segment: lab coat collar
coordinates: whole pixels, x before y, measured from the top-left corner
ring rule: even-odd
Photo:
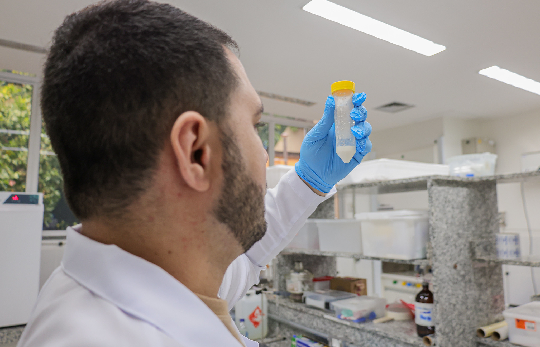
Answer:
[[[95,294],[110,302],[128,314],[149,323],[175,340],[182,346],[216,346],[239,347],[240,343],[236,340],[219,319],[195,294],[160,267],[121,249],[115,245],[106,245],[95,241],[80,234],[81,225],[67,229],[66,247],[62,262],[62,267],[66,274]]]

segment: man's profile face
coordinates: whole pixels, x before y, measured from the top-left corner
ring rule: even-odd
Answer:
[[[266,164],[268,160],[268,156],[256,129],[255,125],[259,123],[262,115],[262,103],[257,93],[251,84],[239,59],[228,49],[227,54],[240,81],[238,88],[233,94],[231,99],[229,123],[234,135],[235,140],[241,151],[242,159],[246,165],[248,173],[256,183],[260,186],[263,193],[266,188]]]
[[[214,211],[218,220],[227,225],[245,252],[263,237],[266,231],[266,222],[264,216],[264,198],[266,187],[266,164],[268,157],[256,130],[255,126],[260,120],[262,109],[262,104],[258,95],[249,81],[243,67],[238,59],[231,51],[227,50],[227,55],[239,79],[238,86],[231,96],[229,115],[222,130],[223,160],[223,186],[219,200]]]

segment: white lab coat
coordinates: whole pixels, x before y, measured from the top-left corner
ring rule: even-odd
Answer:
[[[114,245],[105,245],[87,238],[78,232],[79,227],[68,228],[65,253],[60,267],[55,270],[42,289],[29,322],[19,342],[18,347],[206,347],[212,346],[235,347],[241,346],[215,314],[190,290],[159,267],[143,259],[126,252]],[[274,189],[268,190],[265,200],[268,229],[266,235],[247,252],[232,262],[226,272],[218,295],[227,301],[230,308],[245,295],[248,289],[259,281],[259,275],[264,266],[290,242],[308,217],[320,203],[333,194],[321,197],[312,192],[300,179],[292,169]],[[258,346],[255,342],[244,339],[247,347]]]

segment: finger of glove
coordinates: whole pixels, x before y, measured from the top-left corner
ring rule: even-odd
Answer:
[[[362,122],[366,120],[367,116],[367,111],[364,106],[360,106],[358,107],[354,107],[351,112],[350,114],[351,118],[355,121],[356,124],[358,124],[358,122]]]
[[[368,122],[360,122],[360,123],[352,127],[351,130],[354,136],[358,139],[363,139],[367,137],[371,134],[372,130],[372,125]]]
[[[361,106],[366,99],[366,94],[364,93],[354,93],[353,96],[352,101],[354,106],[357,107]]]
[[[372,148],[372,143],[370,139],[366,137],[363,151],[359,152],[363,155],[361,156],[364,156],[371,152]]]
[[[331,128],[334,123],[334,118],[335,102],[333,97],[329,96],[326,101],[325,105],[325,109],[322,118],[308,134],[310,141],[316,141],[323,138],[328,135]]]
[[[355,161],[357,163],[355,164],[361,163],[362,159],[370,152],[372,148],[372,144],[368,137],[366,138],[361,140],[357,140],[357,151],[353,157],[353,161],[352,159],[351,162]]]

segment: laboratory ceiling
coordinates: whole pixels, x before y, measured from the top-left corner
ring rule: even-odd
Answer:
[[[446,46],[446,50],[429,58],[303,11],[302,7],[310,0],[169,0],[168,2],[227,31],[241,45],[240,57],[256,90],[314,102],[314,106],[305,106],[263,98],[268,113],[313,120],[319,119],[332,82],[347,79],[356,81],[357,90],[367,92],[366,108],[375,131],[444,116],[469,118],[510,117],[540,109],[540,96],[479,75],[478,70],[496,65],[540,82],[540,0],[460,0],[444,1],[422,0],[334,0],[334,2],[381,21]],[[53,31],[61,22],[64,16],[93,2],[88,0],[2,0],[0,4],[0,39],[47,47]],[[0,68],[39,73],[44,55],[0,47]],[[378,106],[395,101],[415,105],[400,113],[391,114],[375,110]]]

